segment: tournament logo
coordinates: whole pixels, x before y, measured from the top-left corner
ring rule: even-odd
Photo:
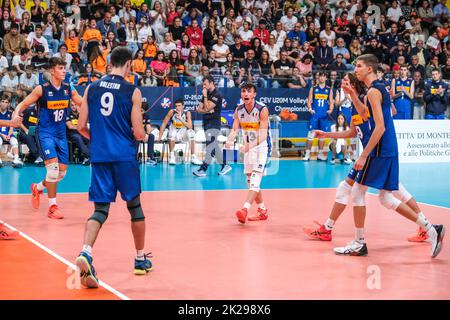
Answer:
[[[222,108],[226,108],[227,106],[227,102],[225,98],[223,98],[222,101]]]
[[[163,109],[171,108],[172,104],[171,99],[166,97],[162,99],[161,105]]]

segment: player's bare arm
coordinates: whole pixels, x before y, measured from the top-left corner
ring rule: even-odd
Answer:
[[[42,96],[42,86],[38,85],[21,103],[19,103],[13,113],[12,118],[20,117],[20,116],[23,112],[25,110],[31,105],[36,103]]]
[[[75,103],[79,108],[82,105],[83,97],[81,97],[79,93],[75,90],[73,90],[72,89],[71,98]]]
[[[142,100],[142,95],[140,90],[136,88],[133,93],[132,100],[133,105],[132,107],[131,116],[131,120],[133,131],[134,138],[138,141],[143,141],[145,137],[145,132],[143,126],[142,127],[143,119],[141,110]]]
[[[237,113],[237,111],[235,111],[234,114],[234,118],[233,125],[230,132],[225,145],[225,146],[228,150],[234,142],[235,139],[237,134],[240,127],[239,119]]]
[[[88,126],[89,113],[87,99],[89,89],[89,85],[85,91],[83,96],[80,113],[79,112],[79,117],[77,127],[78,132],[83,136],[88,139],[90,139],[90,132]]]
[[[159,140],[161,140],[165,130],[168,124],[168,123],[173,115],[174,113],[174,109],[170,110],[169,111],[166,115],[160,128],[159,135]]]

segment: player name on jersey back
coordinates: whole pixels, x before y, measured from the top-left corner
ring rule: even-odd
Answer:
[[[100,81],[99,86],[100,87],[108,89],[111,89],[120,90],[121,84],[117,83],[110,82],[104,81]]]

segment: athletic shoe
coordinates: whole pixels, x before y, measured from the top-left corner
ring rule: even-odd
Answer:
[[[335,160],[333,157],[330,161],[330,162],[333,166],[335,164]]]
[[[134,266],[134,274],[137,275],[144,275],[150,271],[151,269],[152,271],[152,265],[151,261],[146,257],[151,257],[150,255],[151,253],[147,254],[144,254],[144,260],[139,260],[135,259]]]
[[[243,224],[246,222],[247,214],[248,214],[248,210],[245,208],[243,208],[241,209],[236,212],[236,216],[237,216],[239,222]]]
[[[230,165],[226,164],[227,165],[224,165],[220,171],[217,173],[220,175],[225,175],[232,170],[232,167]]]
[[[327,157],[321,153],[319,153],[317,159],[319,160],[326,161],[327,159]]]
[[[38,157],[34,162],[34,164],[39,164],[43,163],[43,159],[40,157]]]
[[[322,226],[319,222],[315,221],[314,222],[320,227],[314,230],[306,228],[304,228],[304,233],[312,239],[317,239],[323,241],[332,241],[332,230],[327,230],[323,224]]]
[[[354,163],[348,158],[346,158],[345,160],[344,158],[344,163],[349,165]]]
[[[305,161],[309,161],[310,159],[310,152],[305,152],[305,155],[302,160]]]
[[[87,166],[91,165],[90,164],[90,160],[88,158],[84,158],[82,162],[82,165]]]
[[[202,161],[198,159],[196,155],[195,154],[191,156],[191,163],[195,165],[202,165],[203,163]]]
[[[268,218],[268,211],[269,210],[265,209],[258,208],[256,216],[252,216],[247,219],[250,221],[256,221],[267,220]]]
[[[206,175],[206,171],[202,170],[204,169],[200,169],[198,170],[193,172],[194,175],[198,177],[205,177]]]
[[[445,234],[445,227],[442,225],[433,225],[436,231],[437,236],[433,239],[430,238],[428,241],[432,244],[431,253],[431,257],[435,258],[439,254],[441,250],[443,245],[443,241]]]
[[[155,166],[157,165],[157,161],[154,160],[149,158],[146,160],[146,164],[151,166]]]
[[[18,231],[14,231],[12,230],[2,223],[0,223],[0,240],[12,240],[17,238],[19,234]]]
[[[171,153],[170,155],[169,162],[170,165],[175,165],[176,163],[176,161],[175,154]]]
[[[51,205],[48,212],[48,217],[52,219],[63,219],[64,217],[63,215],[59,209],[58,205]]]
[[[34,183],[32,184],[31,185],[32,201],[32,205],[34,209],[38,209],[40,205],[40,195],[44,192],[37,189],[37,185],[38,184]]]
[[[77,259],[75,263],[79,270],[80,274],[80,281],[83,286],[89,288],[98,288],[99,284],[99,280],[96,276],[96,273],[92,263],[93,262],[93,258],[85,252],[81,252]]]
[[[427,240],[428,238],[428,236],[426,232],[423,228],[419,227],[419,229],[416,235],[409,237],[408,240],[410,242],[423,242]]]
[[[364,243],[360,243],[355,240],[350,241],[345,247],[340,247],[334,248],[334,250],[335,254],[339,255],[360,256],[366,256],[368,253],[367,245]]]

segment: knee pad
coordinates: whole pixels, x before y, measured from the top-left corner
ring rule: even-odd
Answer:
[[[189,141],[194,140],[195,136],[195,133],[193,129],[189,129],[187,132],[187,136]]]
[[[63,170],[60,170],[58,176],[58,182],[62,180],[63,180],[63,179],[65,176],[67,172],[67,170],[61,171]]]
[[[260,190],[260,185],[262,178],[262,174],[261,172],[253,171],[250,177],[250,185],[249,190],[257,192],[261,191]]]
[[[401,201],[394,196],[392,192],[384,190],[381,190],[379,194],[379,200],[382,205],[386,208],[389,209],[396,210],[401,203]]]
[[[341,181],[337,188],[336,193],[336,202],[342,204],[347,205],[351,194],[352,188],[351,184],[350,186],[345,180],[343,181]]]
[[[16,138],[15,137],[11,137],[10,142],[10,146],[11,144],[12,148],[18,148],[18,142]]]
[[[405,203],[406,203],[414,197],[405,189],[405,188],[400,182],[399,184],[399,189],[398,191],[394,191],[393,193],[395,197]]]
[[[143,221],[145,220],[145,218],[141,205],[139,196],[138,196],[133,199],[129,201],[127,201],[127,207],[129,212],[131,216],[131,220],[132,222]]]
[[[46,181],[51,182],[58,182],[59,172],[59,164],[57,163],[51,163],[47,165],[46,166],[46,170],[47,172],[46,177]]]
[[[351,193],[351,194],[353,206],[365,206],[365,196],[367,189],[367,187],[357,183],[356,182],[352,188]]]
[[[94,220],[98,222],[99,222],[102,226],[107,219],[109,214],[110,203],[96,203],[94,204],[95,210],[93,214],[88,220]]]

